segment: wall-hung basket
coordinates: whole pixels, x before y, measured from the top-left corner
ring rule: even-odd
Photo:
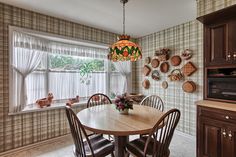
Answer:
[[[176,66],[180,65],[181,61],[182,61],[180,57],[181,56],[176,55],[174,56],[172,56],[170,60],[171,62],[171,63],[172,66]]]
[[[166,48],[162,48],[164,49],[158,50],[155,52],[155,56],[157,56],[158,60],[161,61],[167,61],[169,58],[170,49]]]
[[[171,71],[170,75],[168,75],[168,77],[170,80],[171,81],[179,81],[183,79],[183,76],[180,70],[181,69],[175,69]]]
[[[144,65],[143,70],[143,72],[144,76],[148,76],[150,74],[151,70],[151,69],[148,65]]]
[[[156,80],[160,80],[160,75],[158,71],[156,70],[155,69],[152,73],[151,77],[153,78],[151,79],[158,81]]]
[[[192,81],[187,81],[183,83],[182,87],[183,91],[189,93],[194,93],[192,92],[196,91],[196,84]]]
[[[192,58],[193,53],[192,50],[188,49],[185,49],[181,55],[181,56],[184,60],[188,60]]]
[[[164,62],[162,63],[161,63],[160,67],[160,71],[163,73],[167,73],[169,70],[169,63],[168,62]]]
[[[181,69],[182,73],[186,76],[191,76],[195,71],[196,73],[197,69],[193,63],[191,62],[189,62],[185,64]]]
[[[153,60],[152,58],[151,64],[153,68],[157,68],[158,67],[160,62],[159,61],[158,59],[154,58]]]
[[[150,87],[150,83],[148,79],[146,79],[142,82],[142,86],[146,89],[148,89]]]

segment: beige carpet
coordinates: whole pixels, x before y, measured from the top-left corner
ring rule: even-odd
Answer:
[[[5,157],[74,157],[72,151],[72,139],[68,139],[66,140],[60,140],[54,143],[49,144],[39,147],[28,150],[21,151],[13,154],[4,156]],[[189,136],[190,135],[185,135],[179,132],[176,132],[172,140],[170,148],[171,152],[170,157],[195,157],[196,155],[195,137]],[[130,138],[137,138],[134,136]]]

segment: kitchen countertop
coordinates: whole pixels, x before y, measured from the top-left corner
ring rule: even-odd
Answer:
[[[225,110],[232,111],[236,112],[236,103],[231,103],[221,102],[206,100],[199,100],[201,101],[196,101],[195,104],[199,106],[208,107],[212,108],[221,109]]]

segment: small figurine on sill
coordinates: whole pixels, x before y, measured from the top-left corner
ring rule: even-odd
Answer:
[[[70,98],[69,100],[70,104],[71,104],[79,102],[79,96],[78,95],[74,98]]]
[[[40,99],[39,99],[35,102],[40,106],[38,107],[43,108],[44,106],[49,107],[51,105],[53,97],[53,94],[52,93],[48,93],[48,97]]]

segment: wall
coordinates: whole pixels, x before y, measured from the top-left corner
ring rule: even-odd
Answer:
[[[9,84],[8,71],[9,66],[8,35],[8,26],[12,25],[49,33],[70,37],[98,42],[108,44],[110,44],[117,40],[117,35],[112,33],[97,29],[78,24],[64,20],[44,15],[7,5],[0,3],[0,152],[6,151],[15,148],[23,146],[41,141],[63,135],[68,134],[69,132],[64,111],[63,109],[58,109],[47,111],[17,115],[13,116],[8,116],[9,102],[9,92],[8,88]],[[79,109],[77,107],[77,112]]]
[[[52,138],[66,134],[69,132],[66,122],[66,118],[63,110],[62,109],[12,116],[8,116],[9,99],[8,92],[8,66],[9,55],[8,50],[8,25],[12,25],[55,34],[81,39],[94,41],[109,44],[117,40],[115,34],[71,22],[21,9],[0,3],[0,152]],[[186,94],[181,91],[181,83],[169,83],[170,87],[166,90],[163,90],[160,86],[161,81],[152,83],[150,90],[144,90],[141,86],[141,82],[144,78],[141,73],[141,69],[145,61],[138,61],[133,68],[133,76],[137,76],[137,79],[134,79],[133,84],[134,90],[148,94],[160,94],[167,103],[167,108],[173,107],[177,107],[181,109],[182,113],[181,121],[178,129],[190,134],[195,134],[195,110],[194,101],[202,98],[202,29],[202,25],[195,21],[193,21],[143,37],[138,40],[143,47],[144,53],[144,57],[153,55],[155,50],[159,48],[166,47],[172,48],[178,55],[185,48],[190,48],[194,50],[194,54],[193,61],[199,69],[199,70],[190,78],[198,83],[198,91],[193,94]],[[231,5],[236,4],[236,0],[197,0],[198,16],[206,14]],[[162,80],[166,79],[166,76],[162,75]],[[190,32],[190,38],[186,33]]]
[[[202,16],[206,14],[212,13],[213,12],[227,7],[232,5],[236,4],[236,0],[197,0],[197,14],[198,16]]]
[[[179,130],[192,135],[195,135],[196,123],[196,107],[194,101],[202,99],[203,87],[203,51],[202,44],[203,46],[202,33],[202,25],[196,21],[192,21],[158,32],[138,39],[139,44],[140,44],[143,50],[143,59],[136,63],[136,79],[134,84],[136,84],[136,92],[146,93],[144,95],[149,95],[154,94],[158,95],[162,98],[165,103],[165,109],[167,110],[171,108],[177,108],[181,110],[181,118],[180,122],[178,126],[178,130]],[[157,50],[161,48],[168,48],[172,50],[171,55],[180,55],[183,50],[187,48],[193,50],[193,56],[191,60],[196,66],[199,69],[192,76],[185,79],[193,80],[198,86],[197,91],[191,94],[182,92],[182,85],[183,81],[179,82],[172,82],[166,77],[174,67],[170,66],[171,68],[167,74],[164,74],[160,72],[161,76],[161,80],[157,81],[152,80],[150,76],[149,77],[144,77],[142,73],[142,69],[144,62],[145,57],[153,57],[156,49]],[[151,85],[149,89],[144,89],[141,85],[144,78],[147,78],[149,79]],[[163,89],[161,86],[162,81],[168,81],[169,86],[167,89]],[[181,68],[187,61],[183,61],[180,66],[175,68]]]
[[[171,28],[142,37],[137,40],[142,47],[143,51],[143,59],[135,64],[136,69],[133,73],[136,79],[132,82],[136,92],[147,94],[145,95],[155,94],[159,95],[164,101],[166,104],[166,109],[169,109],[175,107],[180,109],[182,114],[180,122],[177,129],[191,135],[196,135],[196,107],[194,102],[203,98],[203,32],[203,28],[202,24],[195,20]],[[167,77],[171,70],[166,74],[161,73],[161,81],[153,81],[150,77],[144,77],[142,73],[142,69],[144,62],[145,57],[150,57],[154,56],[154,51],[162,48],[170,48],[172,51],[171,56],[176,54],[180,55],[183,50],[187,48],[192,49],[194,53],[193,58],[190,60],[198,67],[198,71],[185,80],[192,80],[197,83],[198,87],[196,92],[191,94],[185,93],[182,90],[182,82],[170,82]],[[202,16],[209,13],[219,10],[232,5],[236,4],[236,0],[197,0],[197,16]],[[145,78],[149,79],[151,84],[150,89],[146,90],[142,87],[142,82]],[[161,82],[167,80],[170,86],[166,90],[161,87]],[[187,61],[180,63],[182,64],[176,68],[181,68]]]

